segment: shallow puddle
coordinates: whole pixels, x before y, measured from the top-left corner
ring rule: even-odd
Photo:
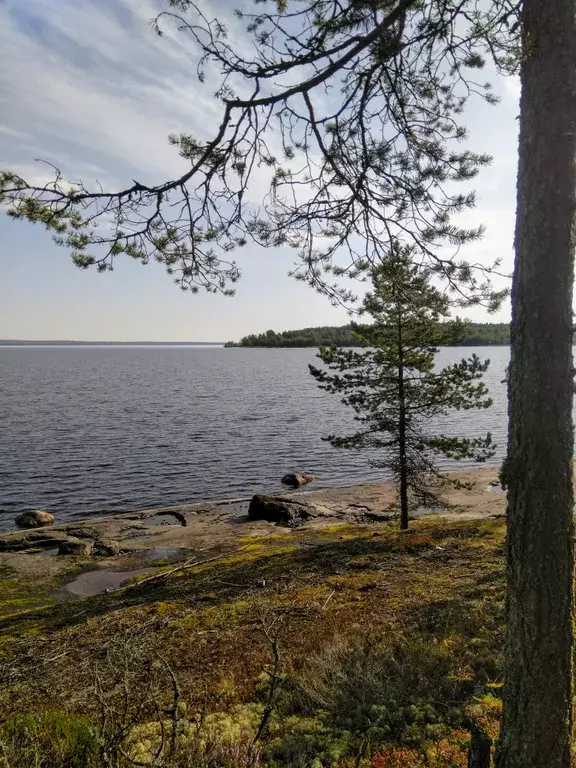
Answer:
[[[117,571],[104,569],[89,571],[80,574],[72,581],[65,586],[65,590],[72,595],[82,598],[96,595],[118,587],[124,583],[135,577],[156,570],[149,567],[127,571]]]
[[[136,557],[153,562],[157,560],[166,560],[172,562],[177,562],[178,560],[185,559],[186,556],[190,557],[193,551],[189,549],[175,548],[156,548],[151,550],[144,550],[139,553],[135,553]]]

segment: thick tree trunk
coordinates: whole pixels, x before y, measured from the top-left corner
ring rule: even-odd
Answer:
[[[572,404],[572,298],[576,180],[576,0],[524,0],[523,13],[524,57],[521,74],[522,84],[515,267],[512,294],[512,349],[509,379],[509,448],[504,474],[508,487],[508,536],[507,540],[508,618],[503,724],[496,765],[500,768],[569,768],[572,714],[573,522],[572,460],[573,452]]]

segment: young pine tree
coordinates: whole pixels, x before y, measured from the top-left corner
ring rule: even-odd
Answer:
[[[371,464],[391,471],[398,490],[402,529],[407,529],[410,509],[420,506],[443,506],[438,492],[448,483],[458,484],[438,470],[434,459],[439,455],[457,459],[484,461],[495,453],[490,433],[483,438],[465,438],[431,434],[430,428],[435,418],[455,409],[488,408],[492,403],[482,377],[490,361],[481,361],[477,355],[435,371],[434,362],[438,344],[456,344],[465,328],[461,320],[448,320],[449,300],[430,283],[430,272],[414,264],[410,252],[397,248],[372,273],[373,291],[365,297],[362,311],[372,316],[373,325],[353,325],[354,332],[366,349],[361,352],[334,346],[320,348],[318,355],[329,371],[310,365],[310,371],[322,389],[341,396],[342,402],[356,411],[355,419],[363,425],[356,433],[343,437],[331,435],[324,438],[336,447],[351,449],[367,449],[377,453]]]

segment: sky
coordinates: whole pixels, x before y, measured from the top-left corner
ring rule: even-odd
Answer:
[[[134,179],[146,183],[159,183],[186,169],[166,137],[173,132],[201,133],[218,121],[219,107],[212,95],[211,83],[198,83],[192,46],[181,33],[157,37],[149,22],[164,5],[160,0],[6,0],[0,3],[0,168],[14,170],[28,180],[45,178],[47,169],[35,161],[36,157],[56,164],[69,178],[98,179],[105,187],[122,188]],[[349,318],[344,309],[334,307],[310,288],[287,276],[295,257],[294,252],[247,246],[236,255],[242,274],[235,297],[182,293],[160,264],[142,265],[128,258],[118,259],[112,274],[74,268],[68,251],[53,244],[48,233],[35,224],[12,221],[0,212],[0,338],[141,341],[236,341],[244,334],[309,326],[345,324]],[[493,155],[493,163],[472,182],[478,198],[477,208],[460,219],[463,224],[485,223],[488,231],[481,242],[466,246],[461,255],[471,261],[489,262],[501,256],[505,271],[511,271],[517,146],[518,82],[514,79],[492,77],[501,104],[495,107],[476,102],[465,113],[472,149]],[[510,312],[507,303],[497,315],[488,318],[480,308],[467,313],[472,320],[508,321]],[[217,13],[222,21],[235,5],[232,1]]]

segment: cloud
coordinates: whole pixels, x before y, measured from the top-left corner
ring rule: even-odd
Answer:
[[[222,111],[214,96],[217,78],[209,76],[204,86],[197,81],[195,48],[187,35],[176,31],[170,22],[163,23],[164,37],[155,34],[149,22],[166,5],[158,0],[23,0],[7,0],[0,4],[0,112],[0,168],[10,167],[30,181],[47,180],[47,168],[32,163],[38,157],[54,163],[70,178],[97,179],[107,188],[117,189],[136,179],[144,183],[158,183],[181,174],[188,166],[166,140],[170,132],[187,132],[206,139],[220,122]],[[513,168],[516,125],[509,113],[517,109],[517,83],[507,78],[503,87],[504,104],[483,117],[479,108],[470,111],[470,124],[480,147],[496,155],[495,165],[478,178],[479,203],[478,218],[488,224],[488,238],[473,247],[469,258],[510,253],[510,223],[513,219]],[[247,56],[251,46],[241,34],[241,26],[219,6],[203,3],[208,19],[216,16],[230,28],[229,42],[243,46]],[[269,170],[258,171],[251,187],[251,199],[257,201],[268,186]],[[277,136],[270,141],[271,152],[278,153]],[[283,258],[287,269],[294,256],[291,251]],[[249,254],[240,258],[250,261]]]
[[[10,67],[4,66],[0,73],[0,88],[5,102],[3,112],[1,166],[27,163],[39,156],[58,164],[64,172],[79,176],[92,176],[95,170],[106,168],[109,179],[130,180],[135,173],[142,182],[158,181],[183,172],[187,165],[167,142],[168,133],[186,131],[202,137],[207,135],[219,121],[221,111],[208,86],[202,88],[195,76],[195,62],[189,46],[172,33],[160,39],[148,23],[159,7],[146,0],[117,0],[114,14],[104,3],[79,2],[54,4],[53,0],[36,0],[24,9],[11,2],[4,9],[5,19],[0,32],[0,48]]]

